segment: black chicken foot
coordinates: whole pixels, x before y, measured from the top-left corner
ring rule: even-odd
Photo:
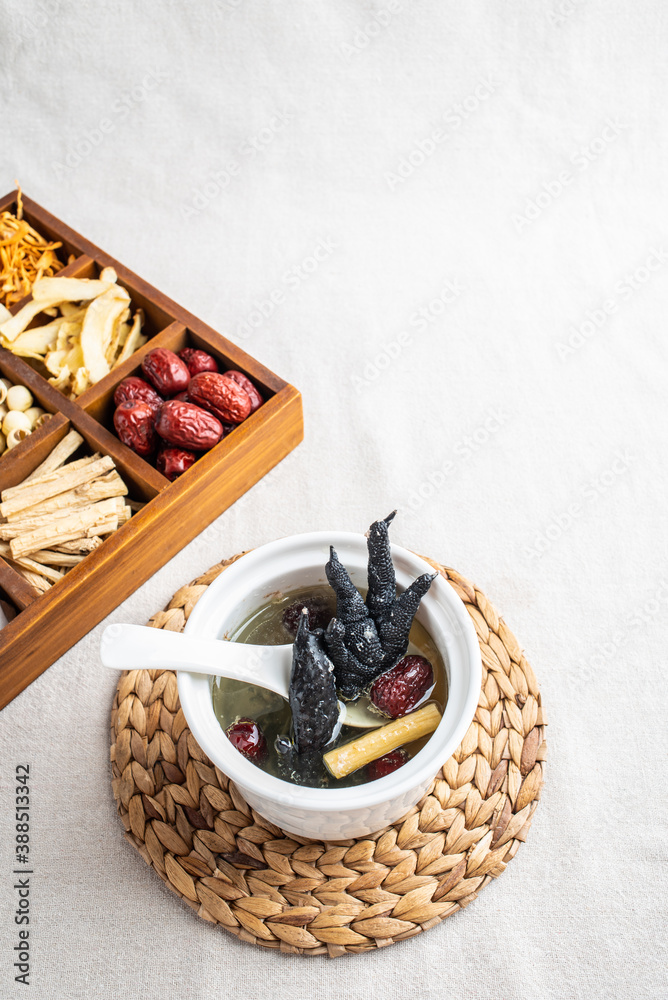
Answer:
[[[326,569],[327,578],[337,597],[336,617],[331,620],[324,634],[324,642],[334,665],[337,684],[342,695],[349,699],[355,698],[380,674],[392,668],[406,652],[411,625],[421,600],[437,574],[425,574],[417,579],[397,598],[396,581],[389,540],[389,526],[396,512],[392,512],[386,519],[373,522],[368,533],[368,591],[365,603],[332,547]]]
[[[322,629],[310,631],[308,625],[308,612],[306,608],[301,614],[293,647],[292,669],[289,688],[289,701],[292,713],[295,748],[299,754],[320,750],[329,742],[339,717],[339,708],[334,675],[334,666],[324,646]]]

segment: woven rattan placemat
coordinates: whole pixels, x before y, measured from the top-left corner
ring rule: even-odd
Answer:
[[[483,680],[476,716],[458,750],[443,766],[426,796],[397,823],[364,839],[322,843],[285,833],[252,810],[232,783],[207,758],[188,729],[179,701],[174,671],[132,671],[121,674],[111,713],[112,788],[128,839],[166,884],[203,919],[219,924],[245,941],[293,953],[338,955],[380,948],[428,930],[472,901],[491,880],[501,874],[527,836],[543,782],[546,724],[537,681],[515,638],[484,595],[453,570],[428,560],[448,580],[467,606],[479,637],[483,666]],[[203,590],[239,556],[219,564],[175,594],[167,609],[151,618],[152,626],[180,632]]]

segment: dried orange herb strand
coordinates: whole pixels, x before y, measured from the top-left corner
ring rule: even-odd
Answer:
[[[0,212],[0,302],[7,307],[13,305],[29,293],[34,281],[41,277],[52,276],[62,269],[64,265],[55,255],[54,251],[62,246],[62,242],[49,242],[23,219],[22,193],[19,186],[18,191],[16,216],[9,211]]]

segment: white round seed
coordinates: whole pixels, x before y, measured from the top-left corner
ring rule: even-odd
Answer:
[[[19,428],[29,432],[31,429],[30,421],[23,411],[10,410],[3,419],[2,426],[3,433],[8,436],[12,430]]]
[[[6,440],[7,448],[8,450],[14,447],[29,435],[30,431],[23,428],[13,428],[8,434]]]
[[[33,397],[29,390],[24,385],[14,385],[8,390],[6,400],[9,410],[25,411],[33,406]]]
[[[30,420],[32,429],[34,429],[38,426],[37,422],[40,416],[44,415],[45,411],[39,407],[35,406],[29,408],[25,411],[24,411],[29,420]]]

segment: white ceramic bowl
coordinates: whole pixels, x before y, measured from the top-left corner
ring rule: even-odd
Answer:
[[[448,673],[448,701],[440,724],[425,746],[404,766],[381,779],[349,788],[326,789],[297,786],[268,774],[243,757],[228,740],[213,712],[211,677],[185,672],[178,672],[178,691],[187,723],[204,752],[235,783],[252,808],[285,831],[316,839],[331,841],[364,836],[396,821],[422,798],[435,774],[461,741],[475,713],[481,685],[482,666],[476,633],[466,608],[449,584],[439,575],[422,601],[417,616],[438,647]],[[326,583],[324,567],[332,544],[357,587],[367,587],[367,547],[364,535],[336,532],[318,532],[285,537],[251,551],[225,570],[206,590],[189,616],[185,631],[201,638],[222,638],[234,633],[247,617],[275,593]],[[418,576],[433,569],[415,554],[393,544],[392,555],[400,592]]]

